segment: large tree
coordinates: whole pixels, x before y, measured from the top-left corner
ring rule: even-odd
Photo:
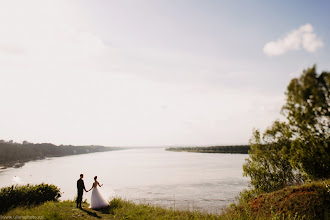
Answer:
[[[286,91],[287,98],[286,103],[282,109],[283,114],[287,116],[290,126],[296,137],[292,143],[291,157],[290,160],[292,166],[306,173],[310,179],[321,178],[326,178],[330,177],[330,148],[329,144],[330,130],[330,72],[324,72],[319,75],[316,72],[316,66],[314,66],[302,72],[304,73],[298,78],[292,79]]]
[[[282,113],[286,116],[288,122],[281,122],[277,121],[261,135],[259,131],[255,131],[250,141],[251,147],[248,158],[243,166],[244,175],[251,177],[251,185],[257,190],[263,192],[270,192],[301,181],[305,178],[309,179],[330,178],[330,119],[330,98],[329,94],[330,82],[330,72],[324,72],[319,75],[316,72],[316,67],[305,70],[299,78],[293,78],[287,88],[286,95],[286,102],[282,109]]]
[[[313,135],[329,137],[330,129],[329,125],[330,121],[330,91],[329,93],[330,85],[330,72],[324,72],[319,75],[316,72],[316,66],[313,67],[303,71],[303,74],[298,78],[293,78],[287,88],[286,94],[287,98],[286,103],[282,109],[283,114],[286,116],[292,129],[300,135],[304,136],[306,132]]]

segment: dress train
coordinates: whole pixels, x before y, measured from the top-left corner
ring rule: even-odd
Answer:
[[[109,206],[109,204],[102,196],[99,191],[97,187],[94,187],[92,191],[91,199],[91,203],[90,208],[93,209],[98,209],[103,208]]]

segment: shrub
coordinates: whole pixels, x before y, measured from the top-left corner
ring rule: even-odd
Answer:
[[[122,205],[122,200],[119,198],[115,198],[111,200],[109,204],[110,208],[113,209],[120,208]]]
[[[47,201],[57,201],[61,196],[60,190],[57,186],[50,184],[45,184],[43,183],[38,185],[28,185],[30,184],[20,186],[18,185],[13,185],[9,187],[5,187],[0,189],[0,213],[4,213],[13,208],[20,206],[24,206],[37,205],[43,203]]]

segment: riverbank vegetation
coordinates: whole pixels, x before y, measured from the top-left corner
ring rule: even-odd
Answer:
[[[94,146],[96,145],[88,146],[83,146],[61,145],[57,146],[57,145],[46,143],[35,144],[24,141],[22,144],[11,141],[7,142],[3,140],[0,140],[0,166],[7,167],[13,166],[18,167],[24,165],[24,161],[25,162],[38,159],[43,159],[46,157],[57,157],[70,155],[91,153],[96,152],[100,152],[116,150],[123,149],[118,147],[114,147]]]
[[[167,151],[186,152],[208,153],[230,153],[235,154],[233,153],[242,154],[248,154],[249,149],[250,151],[250,146],[248,145],[231,145],[229,146],[220,146],[200,147],[174,147],[166,148]]]

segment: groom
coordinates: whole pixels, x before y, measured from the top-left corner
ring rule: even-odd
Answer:
[[[87,193],[88,192],[85,188],[84,182],[83,179],[83,174],[80,174],[80,178],[77,182],[78,195],[77,198],[77,209],[79,204],[79,208],[81,208],[82,197],[83,195],[83,191],[84,189]]]

